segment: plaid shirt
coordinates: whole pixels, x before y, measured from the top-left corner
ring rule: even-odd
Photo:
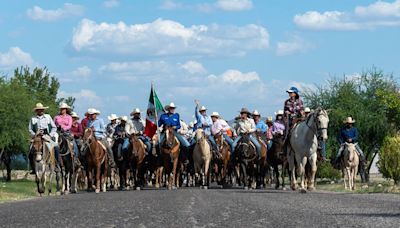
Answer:
[[[304,111],[304,108],[302,100],[299,98],[295,100],[294,101],[290,99],[286,100],[284,105],[284,109],[285,113],[288,112],[290,112],[290,114],[293,114],[297,116],[301,116],[301,112]]]

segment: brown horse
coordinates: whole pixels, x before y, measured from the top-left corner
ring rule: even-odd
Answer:
[[[108,167],[108,163],[106,150],[102,144],[95,138],[94,131],[90,128],[85,130],[83,138],[84,145],[83,145],[86,150],[86,157],[88,165],[87,175],[88,185],[88,191],[93,188],[92,181],[93,173],[93,169],[96,176],[96,181],[95,192],[98,193],[100,192],[100,187],[102,187],[102,191],[106,193],[106,180]]]
[[[214,167],[215,173],[217,176],[217,182],[218,182],[224,186],[226,183],[226,179],[228,172],[229,164],[231,157],[231,150],[230,146],[226,140],[225,139],[222,133],[220,133],[214,136],[220,155],[219,157],[214,159]]]
[[[285,185],[284,180],[286,171],[288,171],[288,161],[286,155],[286,153],[284,153],[284,136],[280,134],[278,134],[273,137],[272,142],[272,146],[268,152],[267,160],[269,165],[271,165],[273,169],[273,171],[275,175],[275,188],[278,189],[281,185],[284,189]],[[279,166],[282,166],[282,169],[281,174],[279,171]],[[281,184],[279,178],[283,179]]]
[[[264,135],[265,134],[259,133],[256,134],[259,144],[261,145],[260,154],[259,158],[257,162],[257,172],[256,177],[257,183],[257,187],[262,188],[266,186],[265,179],[268,170],[267,157],[267,146],[265,142]]]
[[[37,134],[32,141],[32,145],[31,149],[34,156],[35,172],[36,178],[35,178],[37,186],[38,193],[39,193],[41,197],[44,192],[45,194],[45,189],[47,181],[47,172],[49,173],[48,192],[50,196],[52,189],[52,184],[53,174],[56,169],[56,160],[54,154],[54,149],[49,145],[45,145],[47,144],[43,138],[42,134]],[[59,170],[56,174],[57,187],[56,185],[57,191],[58,193],[60,190],[60,186],[59,182],[60,178],[60,173]]]
[[[143,166],[145,155],[145,144],[139,139],[139,135],[132,134],[130,137],[130,144],[129,161],[131,161],[131,165],[133,173],[133,177],[135,182],[135,186],[137,190],[141,190],[139,189],[144,186],[144,181],[145,183],[144,177]]]

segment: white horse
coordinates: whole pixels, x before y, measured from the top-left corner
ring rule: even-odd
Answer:
[[[205,187],[206,188],[208,187],[209,179],[209,168],[212,156],[211,149],[210,145],[207,140],[207,137],[204,132],[203,129],[197,129],[195,133],[196,141],[196,143],[193,154],[194,167],[195,171],[195,176],[198,177],[201,175],[201,185]]]
[[[299,123],[291,130],[291,134],[289,135],[288,152],[289,167],[291,174],[291,186],[292,190],[297,190],[297,184],[295,163],[297,162],[297,169],[301,182],[301,191],[305,191],[306,182],[305,175],[305,167],[308,161],[311,166],[311,174],[308,178],[307,188],[311,191],[315,189],[315,176],[317,169],[317,158],[318,138],[321,137],[323,141],[326,141],[328,137],[327,132],[329,120],[328,112],[321,108],[317,108],[314,112],[309,114],[305,121]]]
[[[357,152],[356,149],[355,144],[346,142],[345,144],[345,148],[343,152],[342,165],[342,171],[344,175],[345,179],[344,180],[345,189],[354,190],[355,190],[355,184],[354,184],[358,170],[359,161],[359,157]],[[346,176],[347,178],[347,183],[346,180]]]

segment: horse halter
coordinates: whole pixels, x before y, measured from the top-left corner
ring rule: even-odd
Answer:
[[[327,130],[327,128],[325,127],[321,127],[319,122],[318,117],[322,115],[326,115],[325,114],[320,112],[323,110],[318,110],[318,113],[315,113],[315,112],[307,118],[306,124],[308,128],[312,130],[315,136],[316,135],[318,139],[319,137],[320,139],[321,135],[322,130]],[[314,130],[314,126],[310,126],[309,123],[309,122],[312,117],[316,130]]]
[[[92,138],[93,136],[93,131],[88,129],[87,130],[86,128],[85,133],[89,131],[91,131],[90,135],[89,135],[83,143],[81,151],[83,151],[87,149],[88,147],[90,151],[90,148],[93,142]]]

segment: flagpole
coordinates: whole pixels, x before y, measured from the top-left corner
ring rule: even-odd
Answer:
[[[158,148],[161,153],[160,141],[161,139],[160,140],[160,135],[158,123],[158,117],[157,106],[156,102],[157,103],[155,99],[155,95],[154,84],[152,80],[151,85],[151,92],[154,104],[155,116],[156,127],[157,127],[156,131],[158,139]]]

